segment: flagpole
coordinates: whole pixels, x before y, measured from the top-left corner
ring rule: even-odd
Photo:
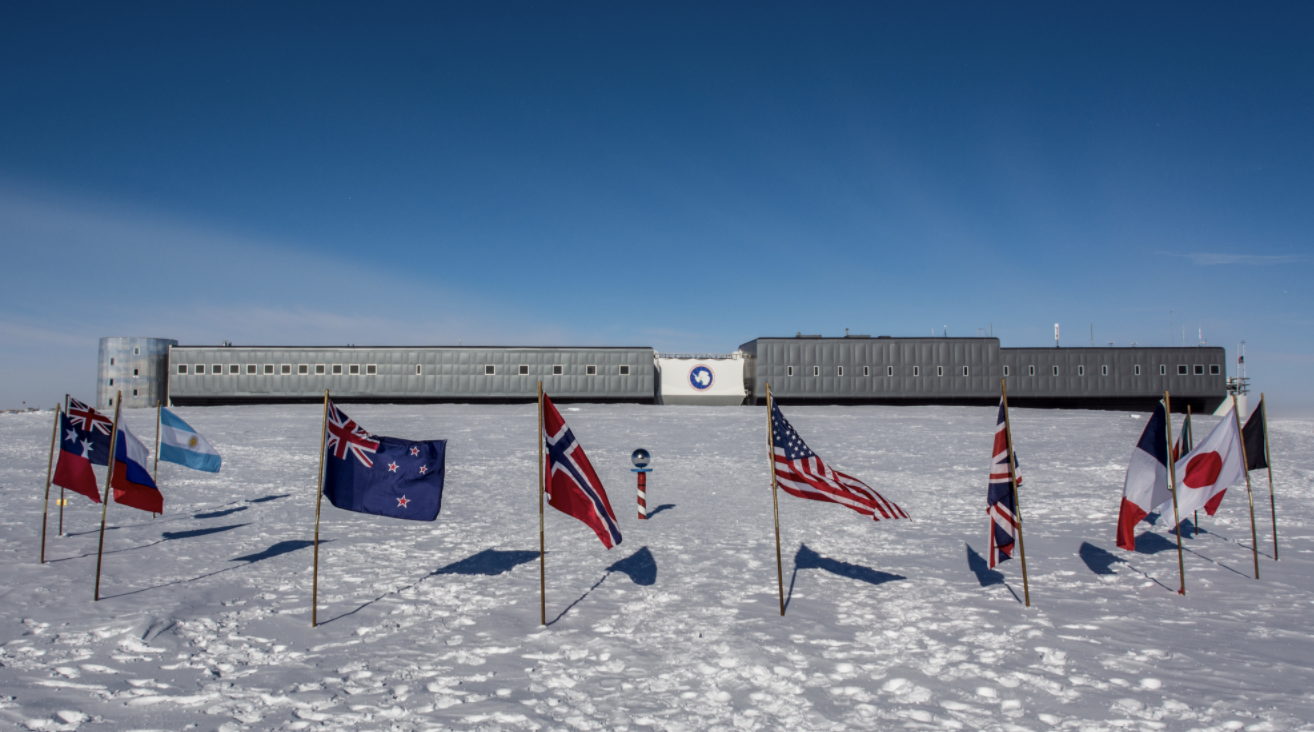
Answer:
[[[63,527],[63,517],[65,501],[65,490],[63,486],[60,487],[59,510],[59,522],[57,536],[64,536]],[[69,394],[66,393],[64,403],[64,413],[67,414],[68,406]]]
[[[160,436],[160,425],[161,405],[157,400],[157,412],[156,435],[154,454],[154,464],[152,478],[158,488],[158,479],[157,477],[158,471]],[[156,517],[156,513],[152,511],[152,518]]]
[[[115,403],[115,414],[113,423],[107,469],[106,485],[102,499],[102,520],[100,529],[94,597],[94,601],[98,601],[103,554],[103,546],[108,504],[110,502],[112,478],[115,463],[117,443],[117,426],[121,410],[121,390],[116,394]]]
[[[1250,520],[1252,531],[1252,549],[1255,572],[1255,579],[1260,579],[1257,544],[1257,534],[1254,513],[1254,503],[1244,439],[1238,413],[1236,396],[1233,392],[1234,418],[1236,422],[1238,440],[1241,444],[1242,458],[1244,466],[1250,509]]]
[[[1270,491],[1270,503],[1274,538],[1274,560],[1278,561],[1278,534],[1276,520],[1275,500],[1269,442],[1266,403],[1262,392],[1260,406],[1264,431],[1264,446]],[[1241,439],[1244,445],[1244,434]]]
[[[321,445],[317,491],[314,540],[312,586],[312,627],[317,627],[317,590],[319,534],[325,452],[327,413],[329,401],[329,390],[325,389],[324,396],[323,416],[321,427]]]
[[[53,464],[54,449],[58,433],[61,411],[57,403],[52,434],[50,452],[44,498],[43,511],[43,524],[41,538],[40,563],[44,564],[44,552],[46,541],[48,517],[48,507]]]
[[[1172,458],[1171,450],[1173,443],[1171,428],[1171,412],[1169,391],[1164,391],[1164,398],[1167,447],[1168,479],[1170,492],[1172,496],[1175,522],[1179,563],[1179,573],[1180,583],[1179,594],[1185,595],[1184,566],[1183,552],[1181,541],[1181,530],[1177,499],[1175,477],[1175,462]]]
[[[1001,378],[1001,391],[1004,407],[1006,437],[1008,445],[1008,453],[1007,458],[1009,462],[1011,488],[1014,502],[1014,509],[1017,528],[1019,549],[1024,586],[1024,602],[1026,607],[1030,607],[1029,596],[1029,583],[1023,536],[1022,517],[1019,494],[1017,488],[1016,468],[1013,445],[1011,435],[1011,426],[1008,405],[1005,379]]]
[[[546,625],[545,576],[545,530],[544,507],[544,468],[543,405],[543,395],[542,382],[540,378],[537,389],[538,393],[538,468],[539,472],[538,481],[538,492],[540,519],[540,599],[541,625]]]
[[[778,486],[775,462],[773,422],[773,400],[771,394],[769,381],[766,385],[767,409],[767,432],[769,444],[769,458],[771,470],[772,482],[773,512],[775,528],[775,537],[780,605],[780,614],[783,618],[785,612],[785,604],[783,586],[783,574],[779,523],[778,500]]]

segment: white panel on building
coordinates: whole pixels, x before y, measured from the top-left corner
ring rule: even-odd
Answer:
[[[741,353],[726,355],[701,355],[657,354],[658,384],[658,403],[668,405],[734,406],[742,404],[746,395],[744,377],[744,359]]]

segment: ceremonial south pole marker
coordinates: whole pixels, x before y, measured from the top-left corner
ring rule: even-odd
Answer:
[[[636,467],[632,471],[637,473],[637,503],[638,519],[643,520],[648,519],[646,504],[646,474],[652,470],[647,468],[652,458],[647,450],[640,448],[633,452],[631,458],[633,463]]]

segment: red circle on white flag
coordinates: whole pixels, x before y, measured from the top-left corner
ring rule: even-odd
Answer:
[[[1208,487],[1216,483],[1223,464],[1219,453],[1213,451],[1194,456],[1187,465],[1183,478],[1183,482],[1187,487],[1195,489]]]

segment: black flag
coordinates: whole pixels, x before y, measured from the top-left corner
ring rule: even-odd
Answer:
[[[1259,406],[1248,419],[1242,430],[1248,471],[1265,469],[1269,467],[1267,460],[1266,427],[1266,408],[1262,398]]]

